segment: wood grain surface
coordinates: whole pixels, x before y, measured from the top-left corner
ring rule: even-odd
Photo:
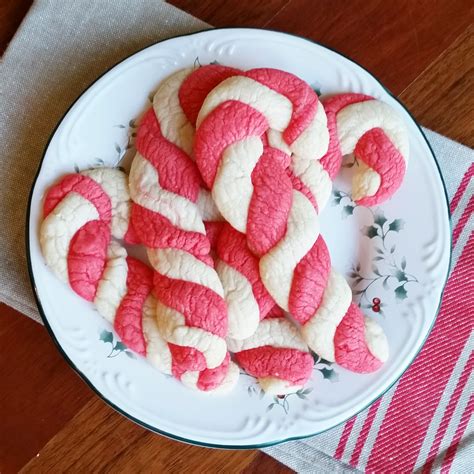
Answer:
[[[182,444],[151,433],[129,421],[104,404],[80,379],[64,361],[43,327],[4,305],[0,305],[0,373],[2,384],[0,395],[0,472],[5,474],[22,470],[26,472],[144,472],[213,472],[282,473],[290,470],[259,451],[213,450]],[[389,2],[377,0],[227,0],[218,2],[211,0],[171,0],[173,4],[215,26],[246,26],[270,28],[304,36],[332,47],[354,59],[372,72],[403,100],[421,124],[472,147],[474,143],[473,2],[458,0],[396,0]],[[0,5],[0,53],[4,50],[33,0],[1,0]]]

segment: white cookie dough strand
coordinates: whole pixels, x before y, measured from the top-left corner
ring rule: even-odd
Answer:
[[[382,128],[399,151],[405,160],[408,161],[408,156],[409,146],[405,123],[392,107],[385,103],[377,100],[367,100],[367,101],[355,103],[347,106],[337,113],[337,127],[340,132],[339,135],[340,145],[342,154],[345,155],[352,152],[360,138],[369,130],[378,127]]]
[[[143,207],[164,216],[175,226],[186,231],[205,234],[205,228],[197,205],[191,201],[183,197],[162,188],[159,183],[159,177],[157,171],[150,162],[137,153],[132,163],[129,180],[130,194],[133,201]]]
[[[228,308],[229,321],[228,338],[233,338],[246,339],[255,333],[260,322],[260,312],[258,303],[255,298],[251,285],[245,276],[235,269],[219,259],[215,267],[221,281],[225,283],[224,290],[225,298]]]
[[[319,220],[316,211],[307,198],[301,193],[295,190],[293,194],[293,201],[288,220],[286,234],[271,250],[260,259],[260,274],[264,284],[279,306],[289,312],[289,298],[295,267],[311,248],[318,238],[319,232]]]
[[[68,256],[70,243],[75,234],[87,223],[99,219],[99,214],[96,208],[91,202],[75,192],[71,192],[64,198],[42,222],[40,234],[40,243],[46,263],[62,281],[68,283]]]
[[[252,336],[243,340],[238,340],[228,339],[229,350],[233,352],[239,352],[269,345],[278,348],[293,349],[308,352],[308,345],[302,339],[297,327],[287,319],[283,318],[268,318],[261,321],[257,329]]]
[[[179,99],[179,90],[183,82],[193,70],[192,68],[186,68],[178,71],[161,82],[153,98],[153,107],[161,128],[161,132],[166,139],[184,151],[191,156],[194,136],[194,128],[188,120],[181,107]]]
[[[215,270],[191,254],[182,250],[170,248],[164,249],[148,249],[147,253],[151,264],[158,273],[171,279],[179,280],[188,282],[203,286],[208,288],[222,297],[224,296],[224,291],[220,280]]]
[[[196,128],[198,128],[207,115],[218,106],[226,101],[235,100],[245,103],[253,107],[263,114],[267,119],[271,128],[282,132],[288,125],[290,121],[293,107],[290,101],[282,95],[254,80],[243,76],[236,76],[225,80],[218,85],[206,98],[202,106],[197,119]]]

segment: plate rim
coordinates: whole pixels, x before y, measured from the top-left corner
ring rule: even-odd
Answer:
[[[130,54],[106,69],[77,96],[61,116],[51,133],[45,146],[30,189],[27,204],[25,234],[26,254],[28,275],[34,298],[42,321],[50,336],[59,352],[71,368],[94,393],[115,411],[136,424],[153,432],[178,441],[202,447],[239,450],[254,449],[259,449],[276,445],[286,442],[304,439],[318,435],[343,424],[365,410],[384,395],[397,383],[410,367],[423,348],[437,320],[441,307],[452,264],[452,218],[445,181],[435,154],[420,125],[402,101],[389,90],[373,73],[353,59],[326,44],[312,40],[300,35],[266,28],[248,27],[232,27],[211,27],[194,32],[174,36],[157,41]],[[418,350],[402,372],[386,389],[358,411],[342,421],[328,428],[309,434],[270,441],[265,443],[236,445],[211,443],[186,438],[159,429],[129,414],[101,393],[85,373],[78,368],[72,359],[68,356],[58,340],[48,321],[38,293],[32,266],[30,243],[30,220],[33,196],[37,181],[42,169],[49,146],[58,129],[75,104],[103,77],[113,69],[133,56],[157,45],[178,38],[190,37],[216,31],[229,31],[257,31],[274,33],[300,39],[328,50],[358,66],[373,78],[407,113],[418,129],[427,145],[434,162],[443,188],[449,226],[449,260],[436,311],[432,322]]]

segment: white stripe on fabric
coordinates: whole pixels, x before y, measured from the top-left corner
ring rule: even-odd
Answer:
[[[423,466],[428,456],[442,418],[451,397],[456,387],[460,376],[466,364],[472,349],[472,342],[473,336],[471,335],[464,347],[457,361],[443,392],[442,396],[434,413],[421,447],[415,464],[415,468],[419,468]]]
[[[358,414],[355,422],[353,426],[349,437],[346,443],[344,451],[341,459],[348,464],[349,464],[353,452],[358,438],[364,422],[368,414],[368,410],[364,410],[364,411]]]
[[[452,256],[451,269],[454,269],[459,259],[470,236],[473,231],[474,227],[474,213],[467,221],[461,233],[458,238],[458,240],[452,252]]]
[[[362,449],[357,467],[364,470],[367,463],[374,444],[379,431],[386,413],[389,407],[394,394],[398,385],[398,381],[382,398],[375,417],[374,418],[372,425],[367,436],[366,441]],[[366,411],[367,411],[371,408],[369,407]]]
[[[300,442],[310,447],[314,447],[316,446],[326,454],[333,456],[336,450],[343,432],[344,428],[344,423],[315,437],[317,438],[312,438],[303,440]]]
[[[455,456],[451,466],[451,473],[467,473],[472,472],[474,453],[474,444],[473,440],[474,434],[474,417],[471,413],[470,421],[469,419],[464,435],[457,448]]]
[[[452,227],[454,231],[464,211],[467,206],[470,199],[474,193],[474,178],[471,178],[469,181],[463,194],[457,205],[457,206],[452,215]]]
[[[435,462],[432,469],[440,471],[445,454],[451,443],[460,422],[462,416],[466,409],[470,397],[474,392],[474,375],[471,368],[471,373],[458,401],[439,448]],[[474,338],[472,333],[468,343],[471,353],[474,348]]]

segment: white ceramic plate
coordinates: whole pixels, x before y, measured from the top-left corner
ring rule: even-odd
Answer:
[[[304,39],[276,32],[248,29],[221,29],[175,38],[151,46],[121,62],[96,81],[72,106],[56,129],[45,152],[30,198],[27,241],[31,280],[45,324],[68,362],[101,397],[121,413],[147,428],[174,438],[202,445],[239,448],[259,447],[316,434],[335,426],[362,410],[380,396],[402,375],[421,348],[435,320],[450,263],[450,230],[449,211],[443,183],[433,154],[421,130],[407,111],[370,73],[338,53]],[[407,123],[410,137],[410,160],[405,181],[395,197],[379,208],[371,210],[354,206],[346,195],[348,167],[336,181],[333,200],[322,213],[322,232],[327,242],[336,268],[347,275],[352,284],[355,301],[360,303],[366,313],[379,321],[388,336],[392,356],[382,369],[371,375],[357,375],[322,361],[316,364],[312,378],[305,391],[282,398],[263,396],[253,378],[241,374],[237,388],[226,396],[211,396],[191,391],[173,379],[162,375],[143,359],[132,356],[119,344],[108,323],[97,314],[92,305],[80,299],[46,267],[40,251],[38,237],[42,199],[47,188],[63,174],[98,165],[114,165],[133,154],[133,121],[150,105],[148,97],[161,80],[177,69],[200,63],[207,64],[214,61],[239,68],[276,67],[298,75],[324,94],[349,91],[369,94],[392,105]],[[380,312],[373,311],[373,298],[381,299]]]

